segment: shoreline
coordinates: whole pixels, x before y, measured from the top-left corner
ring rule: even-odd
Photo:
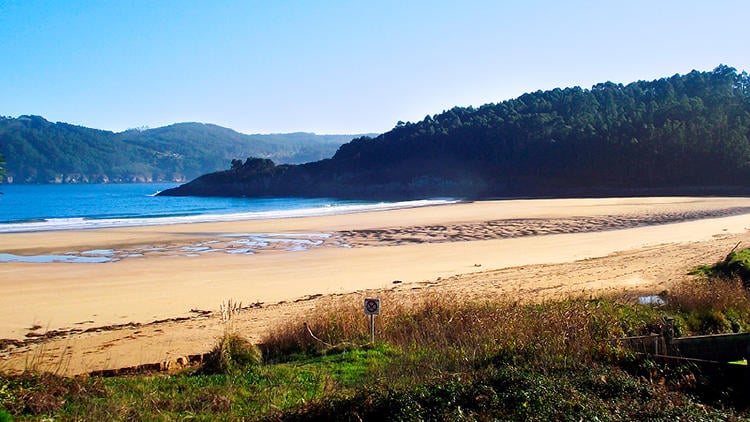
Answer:
[[[0,347],[1,364],[17,365],[19,357],[40,347],[78,356],[71,373],[154,361],[154,356],[195,353],[210,347],[221,327],[211,315],[226,299],[252,306],[245,312],[258,331],[251,335],[257,340],[274,322],[341,295],[356,295],[360,292],[418,291],[426,286],[443,291],[455,289],[465,298],[502,294],[530,298],[576,291],[579,284],[595,290],[615,288],[653,288],[669,281],[653,279],[653,268],[671,264],[658,261],[620,273],[614,270],[654,259],[652,250],[675,255],[683,248],[704,245],[684,262],[714,261],[703,249],[722,251],[731,241],[750,241],[750,198],[612,198],[608,199],[579,199],[488,201],[335,216],[93,230],[75,232],[0,234],[0,253],[15,248],[15,253],[47,253],[167,244],[178,248],[230,233],[338,233],[353,242],[351,249],[324,244],[304,251],[261,250],[251,256],[211,253],[190,257],[167,253],[96,264],[58,263],[0,263],[0,339],[7,339]],[[534,276],[530,274],[557,266],[572,268],[562,274]],[[105,338],[109,339],[95,347],[86,345]],[[152,344],[155,350],[143,351],[144,344]],[[598,262],[609,268],[587,267]]]
[[[33,233],[39,232],[46,233],[52,233],[67,231],[167,226],[174,225],[216,223],[227,223],[254,220],[264,220],[332,216],[433,206],[448,205],[467,201],[456,198],[435,198],[435,199],[383,202],[374,202],[354,201],[350,204],[340,203],[336,200],[330,200],[333,204],[285,209],[279,209],[209,214],[198,214],[159,216],[147,216],[124,218],[98,218],[84,217],[62,218],[39,218],[31,220],[0,222],[0,234]]]

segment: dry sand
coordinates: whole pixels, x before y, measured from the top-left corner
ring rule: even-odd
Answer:
[[[697,264],[713,262],[723,257],[738,241],[750,243],[750,198],[629,198],[490,201],[336,216],[96,230],[0,235],[0,252],[22,255],[58,254],[99,249],[120,250],[121,261],[95,264],[69,263],[0,263],[0,340],[0,369],[20,369],[29,365],[71,374],[157,362],[209,350],[224,328],[215,311],[225,301],[232,300],[254,305],[233,319],[234,325],[257,342],[269,328],[342,297],[356,301],[385,289],[404,296],[427,291],[450,292],[466,298],[506,297],[532,300],[571,293],[634,289],[651,292],[663,290]],[[227,233],[284,233],[293,239],[323,232],[327,236],[319,245],[292,252],[272,245],[257,249],[254,255],[225,253]],[[197,245],[218,249],[191,256],[183,248]],[[126,257],[132,253],[144,253],[139,257]]]

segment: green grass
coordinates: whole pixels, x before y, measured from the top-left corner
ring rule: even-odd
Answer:
[[[196,375],[190,371],[177,375],[151,375],[98,379],[67,379],[52,375],[34,376],[28,374],[20,377],[4,376],[0,379],[0,409],[7,413],[27,417],[57,417],[65,419],[105,420],[138,420],[161,419],[173,420],[188,417],[198,420],[245,418],[256,419],[271,413],[287,410],[320,398],[334,390],[339,394],[354,392],[374,369],[387,364],[392,357],[392,351],[384,344],[374,348],[259,367],[230,374]]]
[[[369,330],[359,304],[342,302],[276,329],[256,348],[235,332],[218,339],[215,360],[174,375],[158,374],[113,378],[63,378],[48,374],[0,375],[0,419],[121,420],[360,420],[718,420],[749,417],[745,396],[713,384],[705,388],[694,368],[663,366],[636,356],[611,341],[616,338],[658,331],[665,316],[675,319],[678,335],[746,329],[750,324],[750,301],[740,282],[702,280],[684,283],[666,294],[667,306],[642,305],[618,298],[574,298],[530,304],[495,301],[465,303],[455,297],[437,295],[402,301],[400,297],[383,294],[384,312],[378,319],[377,344],[369,344]],[[323,342],[314,339],[302,328],[304,322]]]
[[[81,418],[89,420],[147,420],[157,418],[175,420],[189,417],[194,420],[239,419],[258,419],[266,415],[289,410],[321,398],[333,391],[342,394],[348,391],[355,391],[371,369],[387,364],[391,354],[387,347],[381,346],[368,350],[359,350],[331,356],[309,358],[296,361],[251,368],[245,371],[234,371],[230,374],[195,375],[188,371],[179,375],[161,375],[113,378],[101,380],[108,394],[106,399],[80,400],[61,409],[60,415],[76,419]]]
[[[691,273],[697,275],[701,275],[705,277],[713,277],[726,279],[737,278],[741,279],[746,287],[750,287],[750,248],[739,250],[734,250],[729,253],[724,260],[718,262],[712,265],[702,265],[695,268]]]

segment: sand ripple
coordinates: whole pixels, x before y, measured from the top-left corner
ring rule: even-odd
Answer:
[[[389,246],[412,243],[433,243],[486,240],[569,233],[583,233],[632,228],[642,226],[666,224],[710,218],[728,217],[750,213],[750,207],[733,207],[733,208],[623,215],[587,216],[563,218],[525,218],[505,219],[449,225],[431,225],[376,229],[341,231],[336,234],[341,243],[354,247],[363,246]]]

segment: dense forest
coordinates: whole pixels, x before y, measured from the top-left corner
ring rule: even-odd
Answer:
[[[626,85],[609,82],[598,84],[589,89],[577,87],[527,93],[515,99],[479,107],[456,107],[414,123],[399,122],[392,130],[374,138],[361,137],[341,146],[332,158],[301,165],[277,165],[267,159],[251,158],[243,163],[235,161],[232,169],[203,176],[164,195],[294,196],[373,197],[408,198],[434,196],[482,197],[520,195],[590,194],[655,189],[695,188],[707,192],[718,187],[750,187],[750,77],[722,64],[711,72],[697,71],[651,81],[638,81]]]
[[[19,183],[77,183],[118,182],[183,181],[205,173],[227,168],[233,158],[251,155],[269,158],[281,163],[303,163],[331,157],[340,145],[352,139],[353,135],[317,135],[310,133],[275,134],[267,135],[245,135],[220,126],[198,123],[183,123],[152,129],[130,130],[118,133],[93,129],[64,123],[52,123],[39,116],[23,116],[12,118],[0,116],[0,152],[6,159],[6,182]]]

